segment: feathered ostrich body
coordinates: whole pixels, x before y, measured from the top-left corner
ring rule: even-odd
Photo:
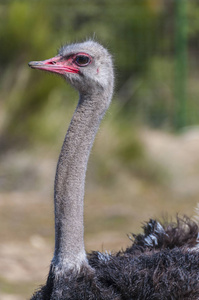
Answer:
[[[30,62],[30,67],[56,73],[61,75],[73,86],[79,91],[79,101],[66,135],[59,157],[55,179],[54,195],[55,213],[55,250],[46,284],[33,295],[32,300],[74,300],[87,299],[91,300],[152,299],[193,299],[199,299],[199,261],[198,228],[196,223],[187,218],[182,220],[178,218],[176,224],[162,225],[154,220],[150,220],[144,227],[144,233],[137,236],[133,235],[134,239],[130,248],[115,254],[93,252],[87,255],[84,246],[84,235],[83,210],[85,177],[89,155],[100,123],[111,101],[113,91],[114,77],[112,60],[108,51],[96,42],[88,41],[83,43],[73,44],[62,48],[57,56],[44,61]]]

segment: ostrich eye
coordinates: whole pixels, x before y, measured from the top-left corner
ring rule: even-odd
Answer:
[[[90,62],[91,60],[89,56],[83,55],[77,55],[75,59],[75,61],[76,65],[80,66],[84,67],[82,66],[87,66]]]

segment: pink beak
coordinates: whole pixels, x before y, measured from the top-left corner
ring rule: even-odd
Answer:
[[[32,61],[27,64],[31,67],[31,68],[43,70],[50,72],[57,73],[63,75],[66,73],[79,73],[79,69],[69,65],[67,65],[67,61],[66,60],[62,60],[60,56],[55,56],[55,57],[42,61]]]

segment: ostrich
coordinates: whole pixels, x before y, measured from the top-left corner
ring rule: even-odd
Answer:
[[[137,235],[133,235],[133,241],[131,247],[117,253],[101,253],[96,251],[89,254],[85,253],[84,240],[83,210],[85,177],[89,155],[101,121],[110,104],[113,92],[114,78],[112,59],[108,51],[98,43],[91,40],[85,42],[68,45],[61,48],[57,56],[43,61],[35,61],[28,63],[31,68],[43,70],[61,75],[75,88],[79,91],[79,101],[65,137],[57,165],[54,188],[55,224],[55,243],[54,256],[52,260],[46,284],[32,295],[32,300],[74,300],[87,299],[91,300],[152,299],[199,299],[199,260],[198,225],[186,217],[182,219],[178,218],[175,223],[163,225],[155,220],[151,220],[144,225],[144,233]]]

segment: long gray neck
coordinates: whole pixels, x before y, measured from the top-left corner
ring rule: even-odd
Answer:
[[[55,180],[54,203],[55,201],[55,248],[54,257],[52,263],[57,270],[65,270],[73,268],[78,268],[83,264],[87,264],[84,242],[84,226],[83,221],[84,207],[84,189],[87,164],[91,148],[101,120],[107,108],[101,108],[99,101],[103,103],[105,99],[100,100],[98,95],[96,97],[87,95],[85,96],[81,96],[77,107],[72,119],[63,144],[58,162]],[[104,98],[102,94],[100,98]]]

